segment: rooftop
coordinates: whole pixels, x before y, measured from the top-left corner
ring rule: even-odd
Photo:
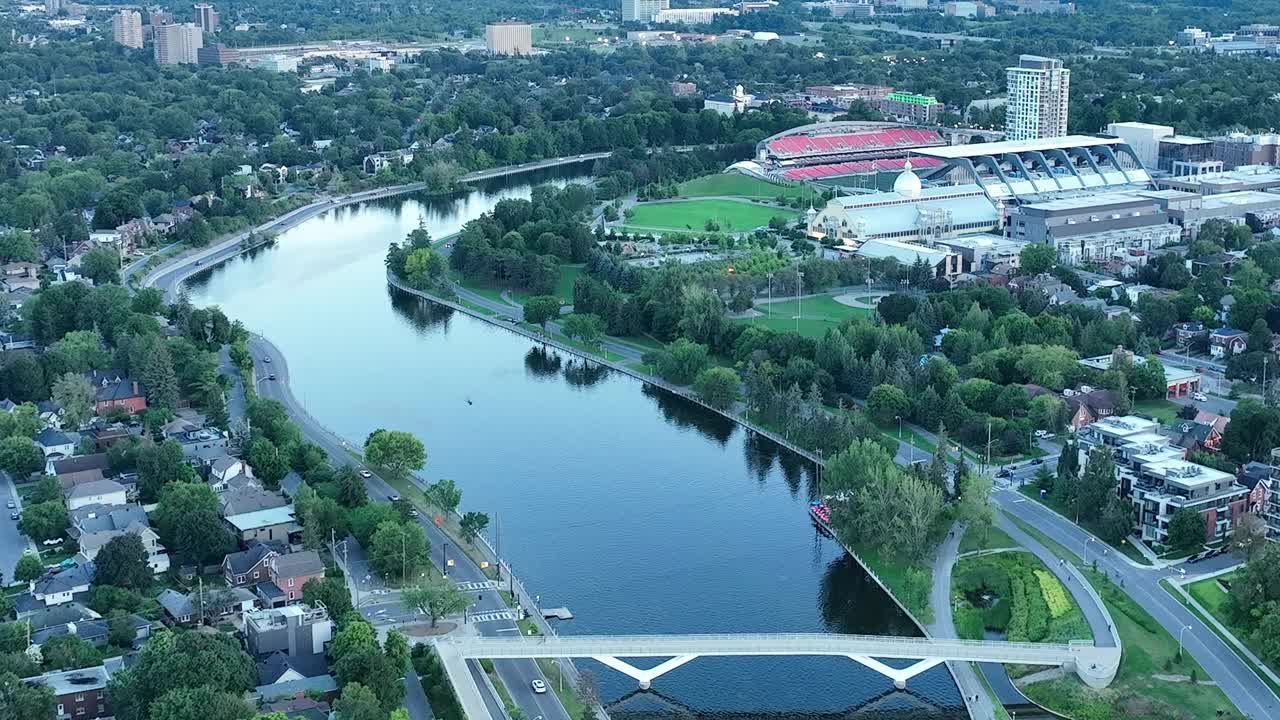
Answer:
[[[1202,202],[1202,208],[1206,210],[1215,209],[1228,209],[1240,206],[1259,204],[1269,204],[1280,203],[1280,194],[1266,192],[1246,190],[1242,191],[1223,193],[1205,196]]]
[[[92,690],[100,690],[105,688],[110,678],[108,673],[102,665],[94,667],[58,672],[47,673],[31,679],[27,682],[43,684],[53,690],[55,696],[62,696]]]
[[[1137,203],[1151,205],[1150,201],[1134,193],[1128,192],[1108,192],[1070,197],[1066,197],[1043,201],[1028,203],[1024,207],[1050,212],[1057,211],[1099,209],[1104,206]]]
[[[270,508],[226,517],[227,522],[241,532],[295,521],[294,510],[290,504],[285,506]]]
[[[947,159],[968,158],[1013,153],[1122,144],[1124,140],[1083,135],[1069,135],[1064,137],[982,143],[917,149],[912,153],[928,157]]]

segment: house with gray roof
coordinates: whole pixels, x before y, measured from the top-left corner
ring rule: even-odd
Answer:
[[[287,506],[289,502],[279,493],[263,489],[254,483],[246,483],[230,487],[218,494],[218,504],[220,513],[223,517],[227,517]]]
[[[100,718],[109,718],[113,716],[105,689],[111,677],[103,665],[94,667],[49,673],[25,680],[31,684],[44,685],[52,690],[55,703],[59,710],[58,718],[75,718],[75,720],[96,720]]]
[[[136,524],[149,525],[148,517],[142,506],[136,503],[127,503],[123,505],[106,505],[96,503],[79,507],[69,512],[70,524],[68,535],[76,541],[83,535],[109,531],[121,531],[126,530]]]
[[[123,505],[127,502],[126,497],[126,489],[119,483],[109,480],[95,480],[71,486],[64,494],[68,510],[75,510],[82,507],[95,504],[104,505]]]
[[[47,573],[29,583],[29,591],[34,598],[47,606],[52,606],[70,602],[78,595],[88,592],[92,583],[95,571],[92,562],[74,564],[58,571]]]
[[[170,624],[183,625],[197,623],[200,617],[202,604],[206,614],[216,617],[239,614],[250,610],[254,607],[255,599],[253,594],[242,588],[207,590],[202,594],[198,591],[187,595],[167,587],[155,598],[165,612],[167,620]]]
[[[268,544],[260,543],[252,543],[248,549],[240,552],[230,553],[225,556],[222,566],[223,576],[229,586],[251,586],[256,585],[270,577],[269,561],[279,553]]]
[[[34,441],[42,450],[45,456],[58,455],[67,458],[75,453],[78,438],[52,427],[46,427],[35,435]]]
[[[42,645],[54,637],[65,635],[74,635],[99,647],[106,646],[110,635],[110,620],[103,618],[73,621],[32,631],[31,642],[36,645]],[[145,618],[135,614],[127,615],[134,628],[134,641],[145,639],[150,636],[151,622]]]

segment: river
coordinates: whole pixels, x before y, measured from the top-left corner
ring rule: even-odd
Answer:
[[[505,197],[529,197],[531,182],[574,180],[580,170],[562,169],[492,182],[463,197],[444,199],[409,196],[333,210],[282,234],[273,244],[199,274],[187,283],[194,303],[219,305],[232,317],[270,338],[288,358],[295,393],[315,417],[345,437],[358,441],[378,426],[411,431],[425,442],[429,455],[424,477],[454,479],[464,490],[463,508],[490,512],[497,541],[526,585],[547,606],[568,606],[577,617],[559,626],[562,633],[813,632],[916,634],[915,627],[835,543],[816,534],[805,513],[814,483],[810,465],[768,441],[752,439],[734,424],[687,401],[645,388],[640,382],[535,347],[510,332],[388,289],[382,263],[387,246],[422,223],[436,238],[455,231]],[[654,692],[634,693],[634,681],[586,659],[578,665],[593,670],[617,720],[647,717],[766,718],[860,716],[898,719],[967,717],[951,677],[941,666],[911,680],[906,691],[894,691],[891,681],[851,661],[828,658],[700,658],[654,681]]]

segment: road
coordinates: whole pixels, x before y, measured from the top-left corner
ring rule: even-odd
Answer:
[[[1086,562],[1097,560],[1099,570],[1104,571],[1159,622],[1164,629],[1177,637],[1181,628],[1188,628],[1183,636],[1185,648],[1246,717],[1255,720],[1280,717],[1280,701],[1270,689],[1231,648],[1158,584],[1160,579],[1179,575],[1175,568],[1137,566],[1118,552],[1098,553],[1100,544],[1088,533],[1037,502],[1027,498],[1011,488],[1002,488],[993,492],[993,500],[1000,509],[1032,526]],[[1207,563],[1195,566],[1197,572],[1206,571],[1213,566]]]
[[[0,518],[0,576],[1,582],[12,582],[14,568],[23,554],[28,551],[37,552],[36,546],[18,530],[17,522],[9,517],[13,512],[21,510],[22,501],[11,478],[8,473],[0,471],[0,499],[4,505],[3,514]],[[16,505],[12,510],[7,507],[10,500]]]
[[[250,337],[249,348],[257,367],[266,367],[265,358],[271,357],[271,370],[278,376],[276,381],[267,380],[258,384],[260,396],[281,402],[300,427],[307,439],[324,449],[335,464],[353,464],[347,450],[348,444],[316,422],[302,407],[289,389],[289,371],[287,361],[277,348],[264,338],[255,335]],[[571,720],[554,693],[535,694],[531,686],[534,679],[548,682],[534,660],[500,660],[494,662],[495,672],[508,690],[514,702],[531,718],[541,717],[545,720]],[[458,583],[472,583],[491,586],[476,593],[477,599],[469,611],[470,615],[486,618],[476,623],[480,636],[504,636],[519,632],[509,610],[487,576],[464,554],[450,552],[449,556],[457,561],[449,575]],[[453,547],[454,543],[427,518],[419,518],[431,544],[433,559],[439,557],[440,549],[445,546]],[[370,499],[387,502],[397,492],[375,474],[367,483]]]

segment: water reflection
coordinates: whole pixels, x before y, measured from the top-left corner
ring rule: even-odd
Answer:
[[[937,705],[928,697],[914,692],[909,688],[901,691],[890,686],[880,693],[857,704],[843,709],[825,712],[790,713],[749,711],[704,711],[689,705],[670,695],[656,690],[635,690],[605,705],[611,718],[622,720],[792,720],[799,717],[808,720],[844,720],[854,718],[870,718],[880,720],[948,720],[955,716],[952,708]]]
[[[430,301],[387,285],[387,295],[396,314],[405,320],[420,336],[431,332],[447,332],[449,324],[454,312],[451,308]]]
[[[565,365],[563,372],[564,377],[569,387],[586,388],[594,386],[604,380],[610,372],[609,368],[598,363],[574,356],[569,358]]]
[[[733,421],[709,410],[683,397],[647,384],[642,386],[642,393],[654,401],[667,422],[679,428],[691,429],[723,446],[727,444],[737,426]]]
[[[525,353],[524,362],[528,377],[540,380],[547,380],[557,377],[560,373],[562,362],[560,354],[546,346],[534,345]]]
[[[848,554],[842,553],[829,562],[824,571],[819,589],[819,605],[825,628],[831,632],[847,634],[870,634],[920,636],[920,631],[891,603],[867,603],[866,599],[879,593],[880,589],[873,579]]]

